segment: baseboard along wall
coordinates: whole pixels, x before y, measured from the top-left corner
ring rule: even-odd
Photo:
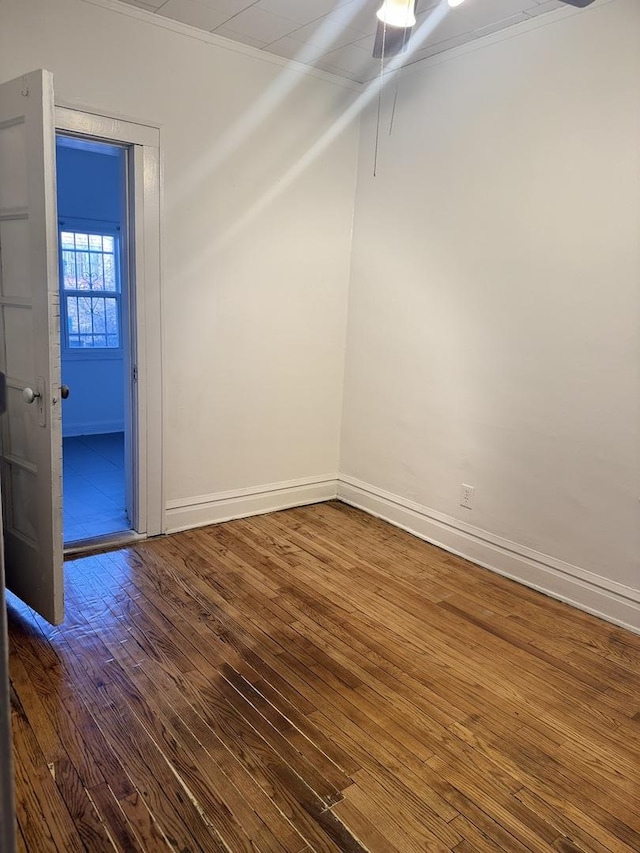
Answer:
[[[640,633],[640,590],[625,586],[570,564],[502,538],[353,478],[342,476],[338,485],[338,499],[401,528],[426,541],[470,561],[636,633]]]
[[[326,475],[201,496],[167,502],[164,532],[169,533],[244,517],[335,499],[362,510],[447,551],[626,629],[640,634],[640,590],[625,586],[565,562],[502,538],[441,513],[348,476]]]
[[[76,423],[71,423],[63,422],[63,437],[73,437],[87,435],[95,435],[122,432],[124,431],[124,422],[121,420],[117,421],[86,422]]]
[[[274,511],[335,499],[337,495],[337,475],[332,474],[315,478],[307,478],[194,497],[184,500],[174,500],[167,503],[165,517],[165,532],[172,533],[191,528]]]

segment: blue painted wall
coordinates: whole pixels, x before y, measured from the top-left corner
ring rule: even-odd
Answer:
[[[57,140],[57,175],[58,219],[70,227],[80,228],[83,220],[95,225],[100,222],[117,223],[124,233],[124,219],[125,153],[121,150],[109,154],[69,146],[67,141]],[[101,356],[95,352],[66,354],[62,353],[62,380],[72,391],[63,406],[63,436],[120,431],[124,428],[124,382],[123,359],[110,353]],[[104,150],[114,152],[113,148],[106,146]]]

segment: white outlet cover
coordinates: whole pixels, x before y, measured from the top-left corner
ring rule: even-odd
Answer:
[[[475,490],[473,486],[466,484],[462,484],[461,486],[460,505],[465,508],[470,509],[472,508],[474,493]]]

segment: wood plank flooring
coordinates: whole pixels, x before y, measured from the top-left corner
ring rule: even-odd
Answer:
[[[336,502],[207,527],[67,563],[67,621],[53,629],[10,596],[9,613],[19,848],[34,853],[53,851],[263,851],[271,853],[387,853],[411,851],[601,853],[640,851],[640,638],[431,547],[384,523]]]

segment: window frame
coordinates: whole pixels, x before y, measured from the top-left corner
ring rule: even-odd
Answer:
[[[63,358],[76,359],[116,360],[122,359],[124,354],[123,337],[125,332],[124,325],[123,299],[125,295],[122,271],[123,249],[122,231],[119,223],[112,221],[89,220],[65,217],[58,221],[59,276],[61,351]],[[116,285],[116,291],[71,291],[64,288],[61,236],[62,231],[78,234],[109,236],[114,238],[114,254]],[[69,328],[66,296],[76,296],[74,295],[104,297],[116,299],[119,339],[119,347],[73,347],[69,345]]]

